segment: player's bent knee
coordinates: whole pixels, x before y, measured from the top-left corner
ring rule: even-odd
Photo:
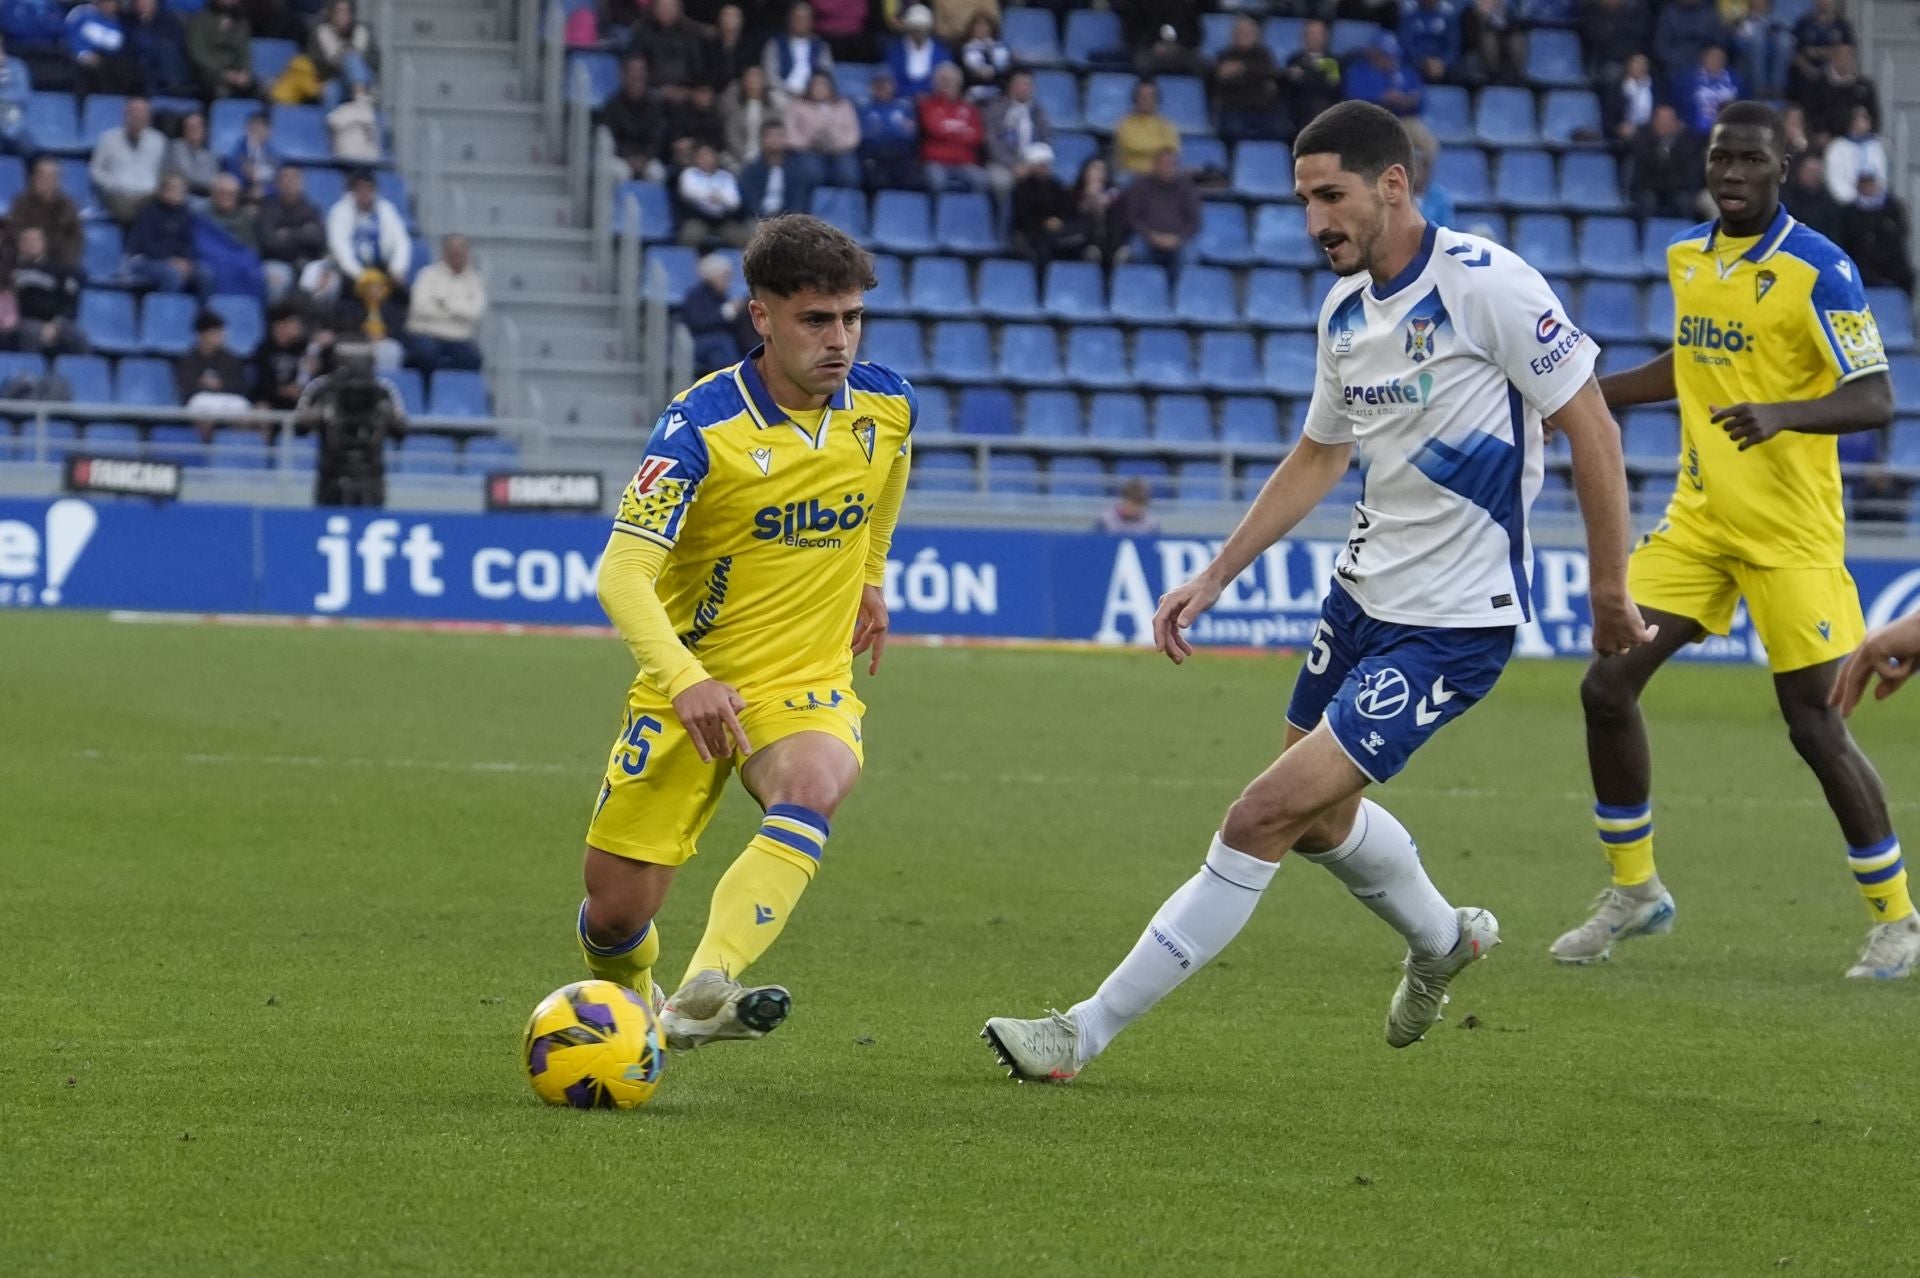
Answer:
[[[1221,828],[1221,838],[1231,848],[1266,860],[1278,860],[1301,836],[1301,827],[1312,819],[1314,814],[1298,810],[1297,805],[1288,803],[1284,795],[1257,794],[1245,793],[1229,807]]]
[[[1595,661],[1588,669],[1580,685],[1581,704],[1589,721],[1612,722],[1631,717],[1637,702],[1637,692],[1623,674],[1602,661]]]
[[[1844,722],[1836,711],[1822,707],[1797,710],[1787,718],[1789,740],[1798,754],[1807,762],[1816,763],[1842,756],[1850,750],[1850,736]]]

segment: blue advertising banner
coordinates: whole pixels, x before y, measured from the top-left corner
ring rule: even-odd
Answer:
[[[604,624],[594,591],[608,524],[599,516],[460,515],[204,506],[67,498],[51,501],[0,501],[0,607],[124,609],[567,625]],[[1094,534],[908,527],[898,532],[885,586],[897,630],[904,633],[1147,644],[1158,596],[1199,572],[1217,548],[1217,541],[1167,536],[1120,538]],[[1308,642],[1341,542],[1290,539],[1271,548],[1191,631],[1198,644],[1298,648]],[[1538,549],[1532,582],[1536,621],[1523,628],[1517,650],[1525,656],[1584,655],[1589,635],[1587,557],[1576,549]],[[1851,565],[1871,625],[1920,609],[1920,560],[1859,559]],[[1741,662],[1765,660],[1742,612],[1731,633],[1688,650],[1694,659]]]

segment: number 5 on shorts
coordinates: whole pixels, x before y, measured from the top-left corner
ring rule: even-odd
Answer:
[[[630,721],[618,751],[619,762],[623,772],[630,776],[639,776],[645,769],[653,742],[649,738],[648,734],[658,735],[663,729],[663,722],[651,716],[641,716]]]
[[[1305,664],[1308,672],[1315,675],[1324,674],[1328,669],[1332,656],[1329,641],[1333,633],[1331,625],[1323,619],[1318,622],[1311,642],[1309,654]]]

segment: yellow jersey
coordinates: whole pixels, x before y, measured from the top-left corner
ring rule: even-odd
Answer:
[[[824,409],[797,412],[777,405],[756,368],[757,349],[743,362],[705,377],[675,399],[659,417],[638,470],[622,496],[613,528],[667,550],[655,589],[679,642],[697,661],[691,672],[732,684],[751,702],[757,693],[811,687],[850,687],[850,643],[863,585],[883,582],[884,546],[877,572],[869,562],[874,516],[885,495],[884,525],[890,533],[909,464],[909,440],[918,404],[908,381],[883,366],[858,362]],[[657,686],[661,694],[676,696],[681,687]],[[641,682],[657,684],[643,668]]]
[[[1751,564],[1770,567],[1837,567],[1843,563],[1845,530],[1837,436],[1785,432],[1742,453],[1711,417],[1714,410],[1742,402],[1773,403],[1817,399],[1848,380],[1887,371],[1886,355],[1855,266],[1834,243],[1792,218],[1783,206],[1765,233],[1748,241],[1724,238],[1716,221],[1683,232],[1668,248],[1667,261],[1675,314],[1673,364],[1682,431],[1680,471],[1667,517],[1672,527],[1702,541],[1708,548]]]

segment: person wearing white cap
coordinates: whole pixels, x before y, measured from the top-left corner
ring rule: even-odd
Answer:
[[[1072,256],[1087,245],[1073,192],[1053,173],[1054,150],[1045,143],[1034,143],[1023,153],[1011,194],[1011,237],[1014,245],[1043,270],[1056,256]]]
[[[894,79],[897,91],[902,98],[915,99],[933,91],[935,70],[940,65],[954,62],[950,48],[933,35],[934,21],[932,11],[924,4],[913,4],[900,17],[902,35],[888,44],[885,62]]]

